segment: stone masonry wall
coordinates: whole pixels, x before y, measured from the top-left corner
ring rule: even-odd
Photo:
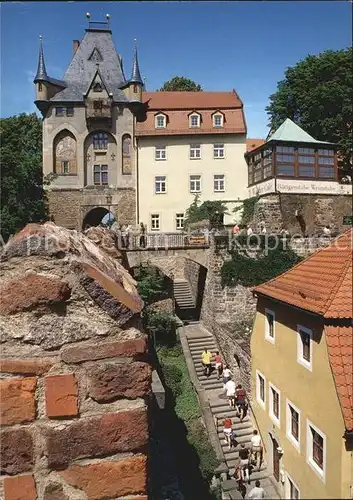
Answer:
[[[139,312],[142,306],[134,281],[126,270],[83,235],[47,223],[41,226],[31,224],[8,242],[1,255],[0,264],[2,287],[2,299],[0,303],[1,367],[0,387],[1,463],[0,498],[7,500],[96,500],[123,499],[147,500],[147,450],[149,434],[148,396],[151,388],[151,371],[146,352],[146,337],[140,329]]]
[[[341,233],[349,227],[343,225],[343,215],[352,215],[352,197],[348,195],[338,195],[334,196],[322,195],[278,194],[280,195],[270,195],[261,197],[255,205],[253,220],[250,224],[255,231],[259,231],[262,223],[266,226],[267,233],[277,233],[283,228],[287,229],[291,234],[301,234],[302,230],[296,215],[296,210],[299,210],[305,225],[305,233],[310,236],[321,234],[324,227],[329,225],[333,233]]]
[[[241,286],[222,288],[221,279],[221,268],[224,261],[230,258],[227,249],[216,251],[213,238],[210,247],[207,275],[201,314],[201,320],[207,329],[213,333],[219,345],[226,363],[230,366],[236,381],[241,383],[250,391],[250,337],[246,326],[252,324],[256,309],[256,302],[249,289]]]
[[[199,286],[200,264],[189,259],[184,259],[184,278],[188,281],[190,288],[191,293],[196,305],[197,301],[199,292]]]

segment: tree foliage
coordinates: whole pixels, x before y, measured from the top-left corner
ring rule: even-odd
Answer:
[[[278,83],[277,91],[270,96],[270,103],[266,110],[270,118],[269,122],[271,129],[275,129],[287,118],[291,119],[316,139],[331,142],[338,143],[342,157],[341,166],[347,169],[352,167],[352,157],[353,149],[352,144],[353,122],[352,108],[353,92],[353,54],[352,47],[335,51],[327,51],[315,56],[311,55],[285,71],[285,79]]]
[[[166,296],[166,292],[164,288],[164,280],[156,268],[148,264],[146,265],[141,264],[137,269],[135,274],[135,278],[137,282],[138,291],[142,299],[145,303],[147,305],[158,300],[160,300]]]
[[[202,90],[201,86],[192,80],[184,76],[180,77],[176,76],[170,80],[165,82],[159,91],[190,91],[197,92]]]
[[[38,222],[47,218],[47,211],[45,194],[43,188],[42,163],[42,122],[34,113],[29,115],[24,114],[0,120],[0,143],[1,165],[1,210],[0,214],[1,226],[1,236],[5,242],[13,234],[30,222]],[[50,183],[53,177],[49,177],[45,183]]]
[[[207,200],[201,203],[200,198],[198,194],[196,194],[193,201],[185,213],[184,224],[186,228],[188,224],[201,221],[206,219],[210,221],[211,225],[215,222],[217,223],[217,213],[222,215],[227,214],[227,207],[225,203],[219,200],[215,200],[213,201]]]

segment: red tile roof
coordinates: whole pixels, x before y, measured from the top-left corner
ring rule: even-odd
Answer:
[[[161,92],[144,92],[142,96],[144,102],[148,103],[149,110],[168,110],[185,109],[189,110],[196,109],[207,109],[230,108],[240,108],[243,104],[238,95],[234,92],[176,92]]]
[[[346,429],[348,431],[353,431],[353,326],[325,326],[325,335],[327,344],[330,363],[336,387],[337,392],[341,407]]]
[[[266,142],[264,141],[266,140],[257,138],[255,139],[247,139],[246,142],[246,151],[249,152],[254,151],[252,150],[256,149],[261,146]]]
[[[140,136],[159,135],[163,136],[168,135],[179,135],[220,134],[246,134],[246,126],[242,102],[235,92],[145,92],[143,95],[143,101],[148,105],[147,112],[147,117],[145,121],[136,123],[136,135]],[[155,115],[159,111],[167,115],[167,127],[164,129],[155,129]],[[199,128],[190,128],[188,116],[192,110],[201,114],[201,123]],[[224,116],[224,126],[219,128],[213,127],[212,116],[216,110],[220,111]]]
[[[331,245],[316,252],[289,270],[273,279],[254,288],[255,292],[320,315],[326,318],[353,318],[352,259],[353,255],[352,242],[353,230],[350,229],[336,239]]]

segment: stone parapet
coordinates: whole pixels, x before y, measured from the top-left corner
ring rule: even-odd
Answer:
[[[149,396],[151,392],[152,369],[148,361],[146,336],[139,328],[142,302],[137,293],[134,281],[124,268],[83,235],[48,223],[42,226],[29,226],[9,241],[1,255],[0,268],[5,300],[0,311],[1,354],[0,365],[1,470],[0,497],[6,500],[89,500],[147,498],[147,454],[149,435]],[[103,291],[110,307],[101,303]],[[91,267],[99,274],[92,278]]]

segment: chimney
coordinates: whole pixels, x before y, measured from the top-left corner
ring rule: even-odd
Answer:
[[[79,40],[73,40],[73,53],[74,55],[79,47],[80,43],[80,41]]]

